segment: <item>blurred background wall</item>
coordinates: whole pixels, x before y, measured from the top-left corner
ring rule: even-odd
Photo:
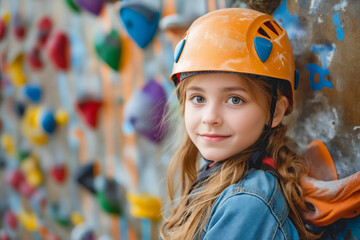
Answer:
[[[0,0],[0,138],[0,235],[5,239],[158,239],[162,218],[160,212],[164,202],[166,169],[171,153],[169,147],[176,141],[175,126],[170,124],[160,125],[163,114],[177,110],[176,97],[171,98],[173,86],[169,79],[172,67],[174,48],[194,19],[206,13],[220,8],[237,7],[251,8],[273,15],[287,31],[292,43],[300,78],[295,95],[295,112],[285,120],[289,125],[289,136],[297,143],[299,152],[303,152],[310,141],[321,139],[330,150],[340,179],[360,171],[360,66],[360,5],[358,1],[342,0],[287,0],[269,1],[243,0],[134,0],[130,1],[78,0]]]

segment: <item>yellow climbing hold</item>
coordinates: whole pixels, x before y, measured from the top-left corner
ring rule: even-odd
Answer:
[[[33,187],[38,187],[42,184],[43,180],[43,176],[42,172],[38,169],[34,169],[32,170],[25,173],[27,174],[25,174],[27,182]]]
[[[157,198],[148,194],[140,194],[130,193],[126,196],[130,204],[130,211],[133,216],[140,218],[148,218],[156,221],[161,220],[161,201]]]
[[[7,68],[8,72],[9,75],[13,83],[16,87],[19,87],[23,85],[27,82],[26,77],[23,71],[24,54],[19,54],[14,60],[14,61],[9,64]]]
[[[10,12],[8,11],[6,11],[3,15],[2,19],[3,18],[5,22],[5,23],[9,23],[10,21],[11,15],[10,17]]]
[[[23,212],[18,215],[18,218],[20,222],[27,230],[32,232],[37,230],[38,228],[38,221],[35,214],[31,212]]]
[[[4,133],[1,137],[1,144],[2,148],[6,151],[8,155],[13,156],[15,156],[16,152],[15,145],[13,138],[10,134],[6,133]]]
[[[76,226],[81,224],[85,221],[84,220],[82,216],[79,212],[72,212],[70,218],[71,218],[71,222]]]
[[[64,125],[67,124],[68,120],[68,113],[64,110],[58,110],[55,115],[56,122],[60,125]]]
[[[41,113],[42,108],[38,106],[29,106],[26,110],[24,116],[22,120],[22,129],[24,134],[32,144],[39,145],[43,145],[47,143],[48,141],[48,135],[43,131],[39,125],[38,120],[38,118]]]
[[[30,156],[24,160],[21,165],[21,168],[25,175],[27,181],[32,187],[36,187],[40,186],[43,181],[43,175],[41,171],[39,166],[38,159],[34,156]]]

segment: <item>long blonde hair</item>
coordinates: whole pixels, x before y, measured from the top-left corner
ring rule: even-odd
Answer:
[[[235,159],[231,158],[223,162],[221,169],[208,178],[196,194],[189,193],[191,187],[196,180],[199,169],[200,154],[198,150],[187,135],[186,135],[182,144],[174,155],[169,164],[167,176],[170,215],[165,221],[161,231],[161,238],[175,240],[193,239],[199,236],[209,217],[214,201],[221,193],[225,188],[239,181],[248,172],[248,162],[251,157],[258,149],[257,144],[251,146]],[[289,149],[286,145],[287,138],[285,137],[286,129],[284,125],[280,124],[272,130],[267,148],[268,156],[273,158],[276,166],[280,181],[279,181],[290,210],[289,216],[296,228],[301,239],[315,239],[318,237],[307,230],[301,216],[300,212],[306,208],[302,190],[299,184],[301,176],[305,173],[304,159]],[[271,97],[271,86],[264,81],[243,75],[238,75],[243,77],[251,95],[255,101],[260,101],[258,96],[265,96],[265,104],[264,111],[269,112]],[[180,104],[180,113],[184,115],[185,99],[185,95],[188,79],[177,86],[177,92]],[[179,189],[180,191],[180,197],[176,197]],[[283,94],[278,90],[278,94]]]

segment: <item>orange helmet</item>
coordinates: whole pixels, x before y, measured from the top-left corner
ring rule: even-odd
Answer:
[[[173,70],[171,76],[176,86],[180,82],[181,78],[180,74],[184,73],[216,71],[226,72],[251,74],[268,77],[276,79],[286,87],[284,93],[289,101],[289,107],[286,113],[290,112],[294,103],[294,89],[296,80],[298,75],[295,69],[294,59],[290,41],[285,30],[276,22],[272,16],[254,10],[237,8],[227,8],[211,12],[199,18],[193,23],[185,34],[183,38],[177,45],[175,49]]]

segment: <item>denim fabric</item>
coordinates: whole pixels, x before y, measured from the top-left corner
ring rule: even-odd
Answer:
[[[252,239],[256,240],[279,239],[299,239],[297,231],[288,217],[289,210],[281,189],[276,177],[271,173],[267,171],[251,169],[247,175],[237,183],[226,188],[216,200],[207,222],[201,233],[201,239],[212,240]]]

